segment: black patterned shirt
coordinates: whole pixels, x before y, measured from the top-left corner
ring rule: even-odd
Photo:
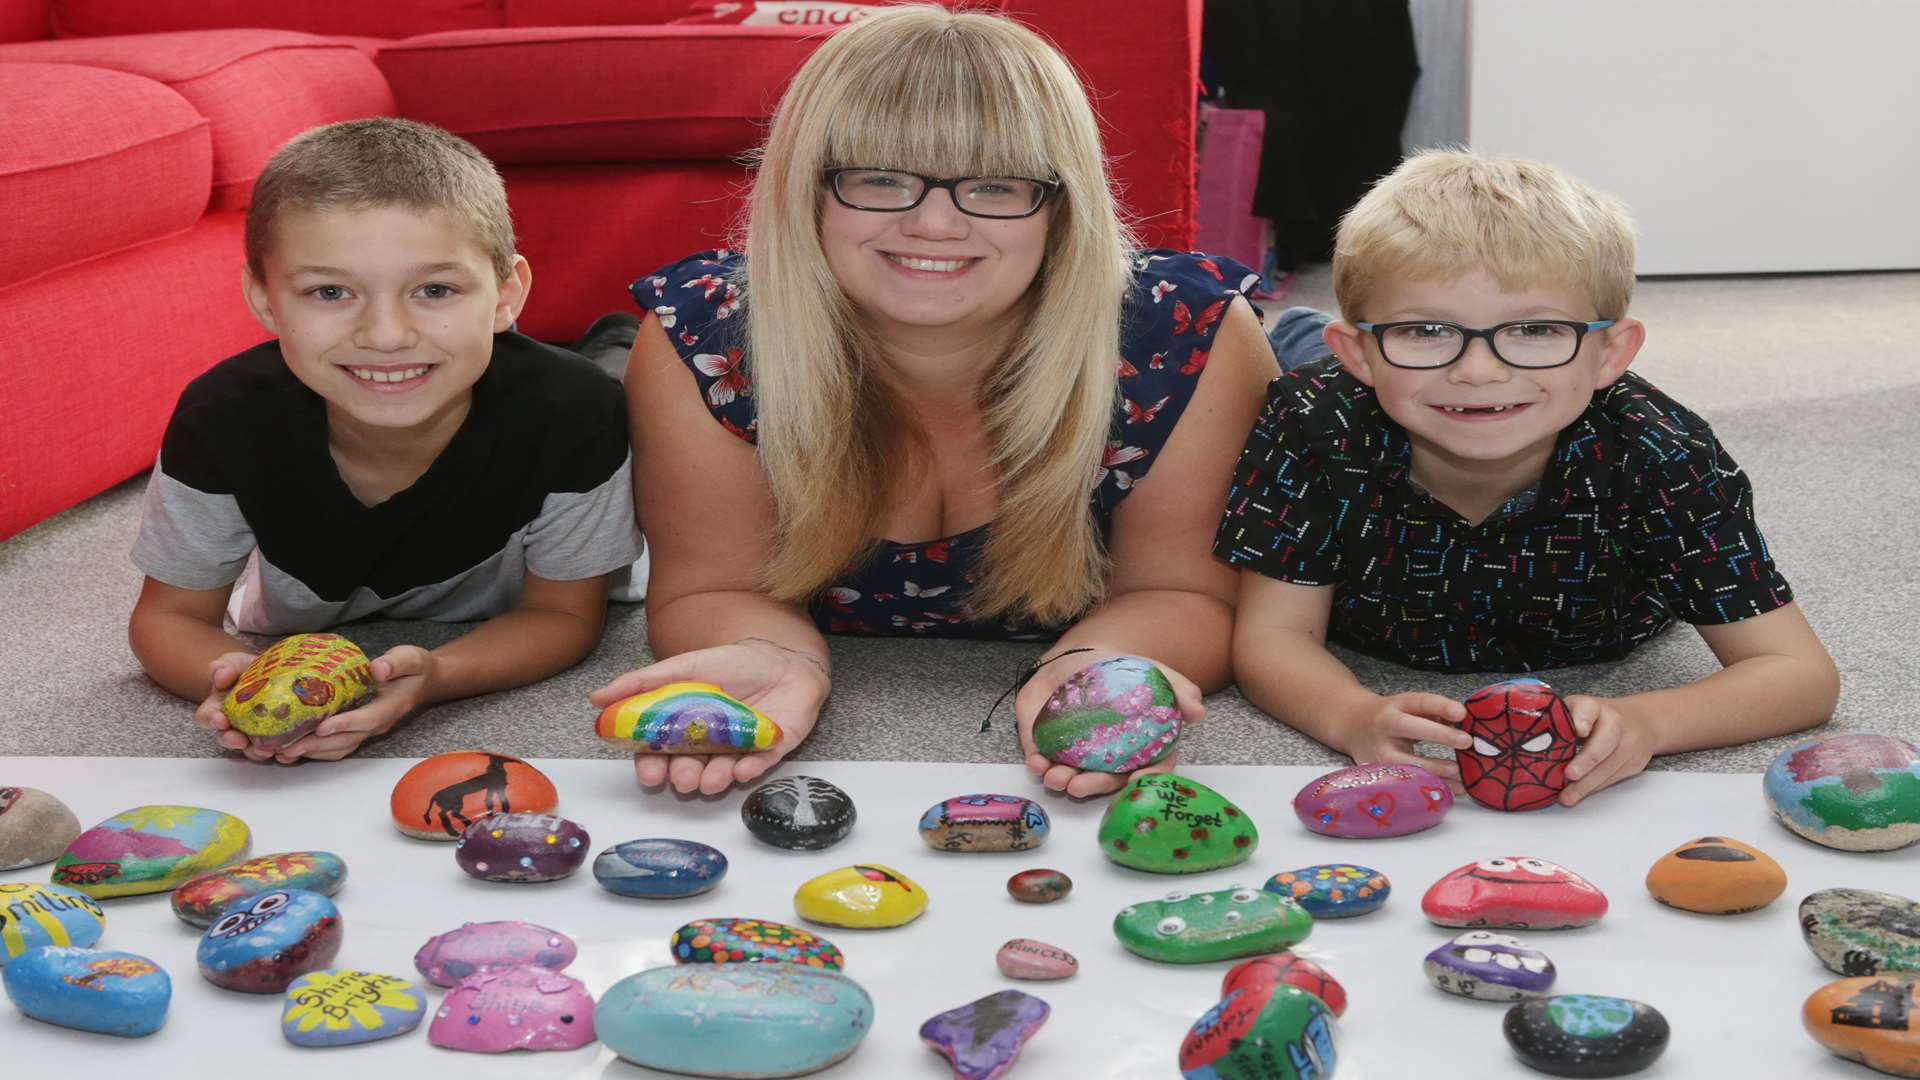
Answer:
[[[1677,618],[1696,624],[1728,623],[1772,610],[1793,599],[1755,523],[1751,485],[1703,420],[1631,372],[1595,394],[1586,411],[1561,432],[1539,484],[1476,525],[1424,492],[1411,478],[1408,434],[1382,410],[1371,390],[1327,358],[1277,378],[1241,456],[1213,551],[1229,563],[1296,584],[1335,586],[1328,638],[1355,650],[1411,666],[1451,672],[1510,672],[1618,660]]]

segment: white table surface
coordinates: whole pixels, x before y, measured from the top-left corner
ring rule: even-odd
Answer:
[[[1440,827],[1410,837],[1344,842],[1308,833],[1291,814],[1290,797],[1320,768],[1221,766],[1182,770],[1237,802],[1263,831],[1254,858],[1234,869],[1165,877],[1114,866],[1098,853],[1094,835],[1105,803],[1044,796],[1021,765],[808,762],[780,770],[827,778],[850,792],[861,815],[851,837],[825,852],[784,852],[753,840],[737,816],[742,792],[708,800],[640,790],[623,762],[538,760],[561,792],[560,812],[591,831],[593,851],[638,837],[686,837],[718,846],[732,862],[724,883],[705,896],[660,902],[619,897],[598,887],[587,868],[561,882],[529,886],[478,882],[458,870],[450,845],[407,840],[388,824],[388,793],[411,761],[376,758],[287,768],[195,759],[0,757],[0,783],[39,787],[60,796],[88,827],[121,810],[148,803],[187,803],[235,813],[252,826],[254,854],[321,848],[345,857],[350,877],[337,897],[347,928],[337,963],[417,978],[410,957],[428,937],[468,921],[526,918],[572,935],[581,953],[569,970],[597,996],[624,975],[669,963],[668,934],[692,918],[742,916],[796,923],[791,891],[810,876],[857,862],[890,865],[928,889],[930,910],[905,928],[863,931],[816,927],[847,954],[847,972],[875,997],[876,1023],[858,1052],[823,1076],[949,1077],[945,1061],[917,1041],[919,1023],[936,1013],[1010,986],[1044,997],[1054,1008],[1010,1076],[1175,1077],[1178,1044],[1194,1020],[1213,1004],[1227,963],[1162,966],[1127,954],[1109,929],[1118,908],[1172,891],[1261,884],[1271,873],[1329,861],[1357,862],[1388,874],[1395,890],[1383,909],[1354,920],[1322,920],[1298,951],[1325,966],[1348,990],[1337,1076],[1351,1080],[1465,1072],[1476,1077],[1538,1077],[1512,1057],[1499,1030],[1505,1006],[1444,995],[1424,982],[1422,958],[1453,934],[1420,916],[1420,895],[1444,872],[1484,856],[1531,855],[1563,863],[1606,891],[1611,913],[1593,928],[1525,935],[1559,966],[1558,991],[1621,995],[1654,1004],[1673,1025],[1672,1044],[1646,1077],[1866,1077],[1874,1074],[1827,1054],[1801,1031],[1798,1008],[1809,993],[1833,979],[1800,942],[1794,910],[1815,889],[1848,885],[1911,895],[1920,892],[1920,848],[1872,855],[1837,852],[1799,840],[1769,819],[1757,775],[1649,773],[1575,808],[1503,816],[1462,800]],[[621,1061],[598,1043],[575,1051],[479,1055],[432,1048],[425,1031],[349,1049],[295,1049],[279,1033],[280,996],[227,993],[200,978],[193,959],[200,931],[174,919],[165,893],[106,901],[107,931],[98,946],[144,954],[169,970],[175,988],[166,1026],[148,1039],[121,1039],[44,1025],[0,1004],[0,1056],[6,1076],[78,1075],[337,1077],[344,1067],[370,1076],[631,1077],[659,1075]],[[1762,911],[1731,917],[1699,916],[1658,906],[1642,884],[1651,862],[1682,842],[1708,834],[1738,837],[1772,854],[1789,873],[1788,892]],[[1052,815],[1053,835],[1038,851],[1001,854],[938,854],[921,843],[914,826],[925,807],[948,796],[987,791],[1038,796]],[[1000,976],[993,961],[999,944],[1022,935],[1073,951],[1082,970],[1064,982],[1020,983]],[[1050,905],[1019,905],[1003,889],[1010,873],[1039,865],[1065,870],[1076,883],[1070,897]],[[0,881],[48,880],[50,866],[0,874]],[[442,992],[430,986],[429,1020]]]

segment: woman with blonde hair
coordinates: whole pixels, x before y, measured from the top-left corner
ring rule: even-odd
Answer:
[[[657,662],[593,693],[597,706],[673,680],[712,681],[774,717],[786,735],[772,751],[739,757],[636,757],[640,781],[714,793],[757,777],[810,733],[832,682],[824,633],[1058,639],[1048,658],[1015,698],[1022,747],[1049,787],[1084,796],[1114,789],[1117,778],[1054,765],[1033,751],[1030,723],[1053,687],[1084,665],[1117,654],[1145,656],[1167,670],[1189,719],[1202,715],[1201,694],[1228,681],[1235,574],[1209,554],[1232,468],[1276,364],[1242,291],[1253,274],[1224,259],[1132,249],[1110,190],[1094,114],[1071,68],[1039,36],[1003,17],[911,5],[880,12],[829,38],[800,70],[778,106],[754,176],[744,252],[703,252],[636,280],[630,290],[648,313],[627,363],[636,500],[652,553],[647,626]]]

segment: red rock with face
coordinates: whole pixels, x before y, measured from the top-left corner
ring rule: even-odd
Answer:
[[[1460,867],[1441,878],[1425,894],[1421,907],[1431,922],[1448,927],[1548,930],[1581,927],[1597,922],[1608,910],[1606,895],[1580,875],[1557,864],[1533,857],[1510,856],[1486,859]]]
[[[1474,800],[1495,810],[1518,811],[1538,809],[1553,803],[1566,785],[1566,769],[1580,747],[1565,701],[1544,681],[1527,677],[1492,684],[1473,693],[1464,702],[1468,715],[1461,728],[1474,740],[1470,749],[1456,753],[1463,786]]]

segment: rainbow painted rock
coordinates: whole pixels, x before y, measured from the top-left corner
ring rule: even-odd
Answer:
[[[368,658],[358,646],[337,633],[310,633],[288,636],[266,649],[242,672],[223,701],[223,711],[232,728],[246,734],[257,748],[274,749],[282,748],[311,732],[323,719],[355,708],[371,700],[377,693]]]
[[[1545,930],[1577,928],[1597,922],[1609,909],[1605,895],[1580,875],[1557,864],[1533,857],[1512,856],[1486,859],[1457,868],[1437,881],[1423,897],[1422,909],[1431,922],[1448,927]]]
[[[1894,971],[1920,971],[1920,904],[1904,897],[1869,890],[1836,888],[1817,891],[1803,899],[1797,910],[1804,941],[1816,957],[1833,972],[1848,976],[1862,976]]]
[[[1535,678],[1517,678],[1484,687],[1465,698],[1467,717],[1460,727],[1473,739],[1469,748],[1456,753],[1462,783],[1469,796],[1486,807],[1504,811],[1529,811],[1552,805],[1566,785],[1566,770],[1581,745],[1565,702],[1546,682]]]
[[[1920,1078],[1920,971],[1850,978],[1828,984],[1810,995],[1802,1007],[1802,1022],[1808,1034],[1825,1049],[1843,1058],[1895,1076]]]
[[[282,1035],[293,1045],[311,1047],[353,1045],[395,1037],[416,1029],[426,1011],[427,995],[417,983],[394,976],[360,970],[330,969],[303,974],[287,986],[281,1020]]]
[[[696,920],[680,927],[670,936],[669,947],[675,963],[683,964],[789,963],[808,968],[837,971],[844,967],[844,955],[831,941],[803,929],[772,921],[742,918]]]
[[[598,737],[617,749],[638,753],[675,754],[741,754],[767,750],[779,741],[782,732],[773,720],[714,685],[701,682],[676,682],[615,702],[602,711],[595,726]]]
[[[1391,884],[1384,874],[1370,868],[1345,864],[1326,864],[1278,873],[1265,883],[1265,890],[1291,898],[1316,919],[1355,917],[1374,911],[1385,902],[1391,891]]]
[[[1037,868],[1019,872],[1011,876],[1007,883],[1007,890],[1014,899],[1024,903],[1049,903],[1063,898],[1071,892],[1073,885],[1071,878],[1061,871],[1045,868]]]
[[[551,814],[516,813],[491,815],[472,825],[455,845],[455,860],[466,873],[479,879],[498,882],[531,883],[551,881],[572,875],[584,862],[590,850],[590,834],[574,822]]]
[[[1298,818],[1312,832],[1342,838],[1384,838],[1416,833],[1439,824],[1453,805],[1453,794],[1445,782],[1419,766],[1388,763],[1369,763],[1342,768],[1309,782],[1294,796],[1293,807]]]
[[[413,959],[416,970],[437,986],[450,987],[478,972],[529,965],[556,971],[566,968],[577,956],[577,945],[563,933],[524,921],[496,921],[464,924],[457,929],[432,937],[416,953]]]
[[[207,930],[198,947],[196,957],[201,974],[211,982],[226,989],[254,993],[281,993],[298,975],[328,967],[338,953],[344,934],[340,912],[329,898],[305,890],[291,889],[270,892],[235,904]]]
[[[878,864],[849,866],[820,875],[802,884],[795,893],[794,904],[799,915],[810,922],[853,928],[883,928],[903,925],[917,918],[927,909],[928,897],[924,890],[896,870]]]
[[[3,982],[6,995],[22,1013],[44,1022],[80,1030],[126,1037],[146,1036],[159,1029],[164,1022],[171,996],[171,979],[153,960],[132,953],[59,946],[42,946],[27,951],[5,968]]]
[[[1188,1080],[1315,1080],[1334,1075],[1339,1057],[1337,1023],[1328,1006],[1314,995],[1287,983],[1252,984],[1229,992],[1193,1025],[1181,1044],[1178,1058],[1182,1076]]]
[[[1046,1001],[1017,990],[1004,990],[939,1014],[925,1021],[919,1029],[920,1040],[949,1061],[956,1080],[993,1080],[1012,1067],[1022,1047],[1048,1019],[1051,1009]]]
[[[456,842],[474,822],[493,813],[549,813],[558,806],[557,792],[549,779],[535,767],[516,757],[479,750],[462,750],[435,755],[412,765],[395,786],[389,800],[393,825],[403,834],[419,839]]]
[[[66,946],[87,947],[96,943],[104,932],[104,913],[95,900],[71,888],[55,885],[24,882],[0,883],[0,968],[32,948],[43,946]]]
[[[1097,831],[1102,853],[1120,865],[1156,873],[1196,873],[1238,864],[1249,858],[1258,845],[1258,831],[1250,820],[1236,805],[1208,787],[1172,773],[1136,774],[1111,800]]]
[[[1884,851],[1920,842],[1920,749],[1908,740],[1883,735],[1854,734],[1831,736],[1794,746],[1777,756],[1762,777],[1766,796],[1775,818],[1794,833],[1824,846],[1851,851]]]
[[[1242,961],[1229,970],[1223,978],[1221,994],[1224,998],[1238,989],[1270,986],[1277,983],[1287,984],[1306,991],[1321,1000],[1337,1018],[1345,1013],[1347,999],[1346,992],[1333,976],[1311,960],[1285,951]]]
[[[701,1076],[747,1078],[795,1076],[824,1069],[854,1053],[874,1022],[874,1000],[859,984],[841,973],[782,964],[742,965],[651,968],[618,981],[602,995],[594,1017],[600,1040],[619,1057],[652,1069]]]
[[[1145,958],[1168,963],[1202,963],[1285,950],[1305,939],[1312,930],[1313,917],[1291,900],[1263,890],[1236,886],[1229,889],[1198,893],[1174,892],[1162,899],[1135,904],[1122,909],[1113,919],[1113,931],[1125,948]]]
[[[994,794],[977,794],[949,798],[929,808],[921,817],[918,828],[923,841],[936,850],[963,852],[1023,851],[1039,847],[1050,833],[1050,820],[1044,808],[1031,800],[1015,796]]]
[[[169,891],[191,877],[245,858],[250,848],[250,831],[241,819],[218,811],[178,805],[148,805],[122,812],[80,835],[59,858],[52,876],[53,883],[71,886],[97,899]]]
[[[629,841],[606,849],[597,856],[593,865],[593,876],[602,887],[618,895],[656,899],[675,899],[703,894],[716,887],[726,875],[730,863],[725,855],[708,845],[683,840],[655,838]]]
[[[302,851],[261,856],[197,876],[175,888],[171,900],[173,913],[183,921],[203,928],[217,921],[231,905],[273,890],[298,889],[332,897],[343,884],[348,871],[341,857],[325,851]]]
[[[34,788],[0,786],[0,872],[42,864],[54,860],[80,835],[81,829],[77,818],[67,806],[51,794]]]
[[[1664,1052],[1670,1037],[1670,1027],[1663,1015],[1649,1005],[1629,999],[1591,995],[1563,995],[1517,1003],[1505,1015],[1502,1032],[1520,1060],[1532,1068],[1554,1075],[1576,1077],[1609,1077],[1626,1075],[1646,1069]]]
[[[462,1051],[494,1053],[516,1050],[542,1051],[575,1049],[595,1042],[595,1001],[578,979],[540,967],[514,967],[478,972],[460,981],[447,993],[428,1030],[431,1045]]]
[[[1708,914],[1735,914],[1759,909],[1769,904],[1785,890],[1788,878],[1779,864],[1765,853],[1739,841],[1710,835],[1681,845],[1657,861],[1648,872],[1645,884],[1655,900],[1672,907]]]
[[[1427,978],[1438,990],[1475,999],[1509,1002],[1546,995],[1554,983],[1557,971],[1546,954],[1522,943],[1519,939],[1485,930],[1474,930],[1460,935],[1429,953],[1422,966]]]
[[[1038,711],[1031,732],[1036,749],[1050,760],[1079,769],[1119,774],[1132,772],[1164,758],[1171,752],[1180,732],[1181,716],[1170,681],[1156,665],[1136,657],[1116,657],[1086,666],[1062,682]]]

